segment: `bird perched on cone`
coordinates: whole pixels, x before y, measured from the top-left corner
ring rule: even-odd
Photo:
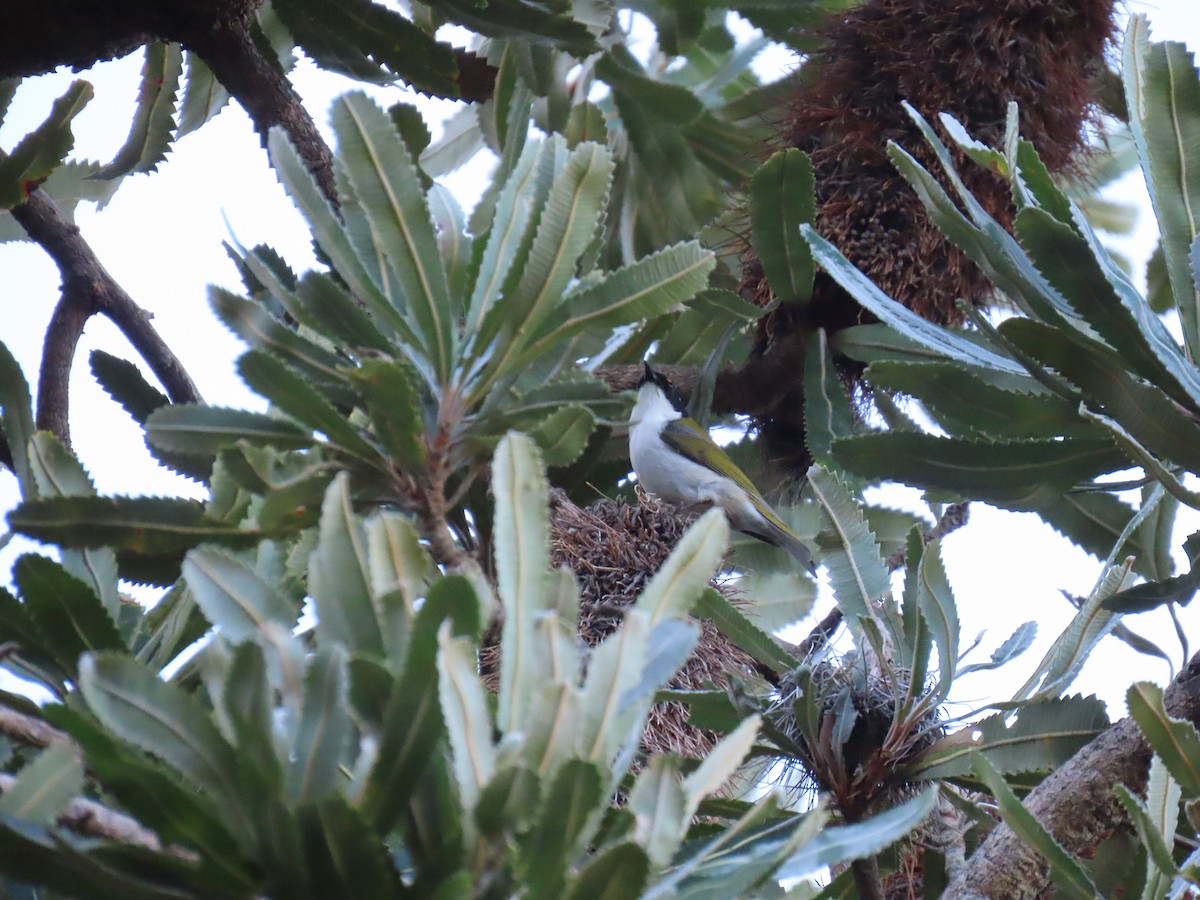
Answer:
[[[813,568],[810,552],[781,520],[749,479],[696,421],[688,417],[685,400],[669,379],[646,363],[636,402],[630,416],[630,459],[642,488],[667,502],[692,506],[715,505],[721,508],[734,529],[786,550],[812,572]]]

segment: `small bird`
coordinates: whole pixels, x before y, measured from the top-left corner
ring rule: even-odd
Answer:
[[[780,519],[748,478],[697,422],[687,416],[685,400],[668,378],[644,362],[645,368],[630,419],[630,458],[639,482],[644,490],[668,502],[694,506],[711,504],[721,507],[732,528],[789,552],[810,571],[814,570],[810,552]]]

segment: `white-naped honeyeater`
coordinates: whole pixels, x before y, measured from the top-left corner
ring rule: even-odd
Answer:
[[[644,490],[670,503],[692,506],[715,505],[723,510],[732,528],[788,551],[809,570],[813,570],[811,553],[781,520],[749,479],[700,425],[688,415],[685,400],[669,379],[645,362],[636,402],[630,415],[630,458],[639,483]]]

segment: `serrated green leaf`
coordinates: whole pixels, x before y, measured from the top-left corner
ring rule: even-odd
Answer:
[[[971,137],[967,130],[954,116],[944,112],[939,115],[939,119],[949,137],[968,157],[981,166],[1002,176],[1009,176],[1009,163],[1003,153]]]
[[[408,802],[422,791],[421,776],[427,771],[445,729],[438,697],[439,682],[437,665],[438,637],[443,622],[451,622],[457,635],[477,635],[481,627],[479,601],[469,582],[461,576],[446,576],[434,582],[416,615],[402,673],[388,701],[379,738],[379,753],[366,781],[362,796],[363,811],[382,833],[388,831]]]
[[[512,432],[501,441],[493,461],[493,493],[495,497],[495,558],[498,594],[505,610],[501,634],[500,688],[497,719],[501,729],[508,731],[520,727],[534,698],[534,689],[547,677],[549,659],[534,647],[534,622],[549,604],[549,516],[545,475],[538,452],[528,437]]]
[[[1124,502],[1108,493],[1090,492],[1069,492],[1055,498],[1048,497],[1031,509],[1059,533],[1099,559],[1105,558],[1123,533],[1136,512]],[[1148,576],[1147,563],[1148,549],[1140,538],[1140,533],[1129,536],[1126,546],[1128,552],[1136,554],[1134,570]]]
[[[526,333],[532,336],[540,332],[542,324],[561,300],[564,291],[576,273],[576,264],[593,239],[608,203],[615,163],[610,152],[603,145],[584,143],[571,150],[561,171],[553,181],[538,220],[536,231],[516,287],[506,294],[504,309],[507,322],[505,332],[514,336]]]
[[[805,441],[813,459],[828,463],[833,437],[855,433],[856,417],[848,396],[846,385],[842,382],[830,352],[825,330],[821,329],[812,337],[805,355],[804,400]]]
[[[308,588],[315,604],[319,623],[317,636],[322,645],[341,643],[353,652],[383,655],[383,644],[370,586],[370,567],[367,555],[366,537],[362,524],[354,513],[347,474],[340,473],[327,490],[322,506],[318,542],[309,559]]]
[[[331,276],[318,272],[307,272],[296,286],[295,299],[310,319],[330,337],[357,351],[366,349],[389,354],[395,351],[395,347],[381,332],[369,313],[364,310],[357,299],[350,294]]]
[[[1093,405],[1103,409],[1152,452],[1187,466],[1193,471],[1200,470],[1200,453],[1196,449],[1196,442],[1200,440],[1200,426],[1196,418],[1157,387],[1138,378],[1124,368],[1124,359],[1080,335],[1069,334],[1029,319],[1015,318],[1000,325],[1000,333],[1030,355],[1079,387]]]
[[[81,200],[93,201],[100,209],[109,201],[122,182],[118,180],[108,181],[97,180],[92,177],[100,167],[96,162],[66,161],[59,165],[37,186],[40,192],[54,201],[63,219],[70,224],[74,224],[76,208]],[[18,223],[9,210],[0,209],[0,242],[32,240],[24,228]]]
[[[405,890],[386,847],[357,810],[340,797],[334,796],[326,798],[303,811],[300,817],[300,827],[303,833],[304,855],[313,883],[320,886],[319,890],[334,892],[343,897],[393,897],[401,895]]]
[[[810,613],[816,594],[816,586],[811,579],[796,571],[780,571],[776,572],[754,572],[745,577],[745,594],[752,601],[744,609],[747,618],[764,630],[773,632],[792,624]]]
[[[921,558],[918,574],[920,585],[919,606],[923,619],[929,628],[938,651],[940,671],[939,684],[939,693],[943,696],[948,693],[955,677],[959,650],[959,623],[954,595],[940,555],[940,541],[936,539],[927,544]]]
[[[713,622],[725,638],[763,665],[778,673],[790,672],[798,663],[775,640],[770,634],[759,627],[718,592],[710,589],[702,593],[693,610],[695,615]]]
[[[1076,676],[1089,655],[1102,638],[1110,632],[1118,617],[1104,608],[1104,601],[1119,589],[1128,575],[1129,568],[1127,564],[1110,566],[1103,578],[1047,652],[1036,670],[1017,694],[1018,698],[1028,696],[1027,692],[1040,680],[1039,696],[1053,696],[1066,689]]]
[[[45,498],[64,496],[93,496],[96,488],[78,460],[49,432],[37,432],[28,446],[29,459],[39,495]],[[118,591],[118,576],[116,556],[110,548],[98,547],[79,550],[60,549],[60,557],[65,570],[85,583],[101,601],[113,621],[118,621],[121,603]]]
[[[1165,708],[1162,688],[1149,682],[1138,682],[1130,687],[1126,695],[1129,711],[1147,740],[1189,800],[1200,796],[1200,733],[1191,722],[1171,716]]]
[[[686,831],[688,824],[686,793],[681,783],[682,775],[677,762],[665,756],[654,756],[639,775],[629,796],[628,808],[635,818],[636,826],[633,838],[643,847],[653,866],[664,867],[672,859]]]
[[[997,801],[1003,820],[1024,842],[1033,848],[1049,863],[1051,879],[1067,897],[1094,900],[1098,897],[1094,884],[1078,860],[1071,856],[1022,804],[993,765],[981,755],[975,755],[973,766]]]
[[[304,425],[323,433],[331,443],[361,459],[371,461],[375,456],[374,450],[338,410],[306,381],[272,355],[260,350],[251,350],[241,356],[237,364],[238,373],[246,384],[281,410]]]
[[[719,565],[729,538],[729,525],[721,510],[714,509],[707,512],[691,525],[636,600],[634,608],[648,615],[648,624],[652,627],[667,619],[685,617],[707,592],[714,572]]]
[[[1021,212],[1016,219],[1017,234],[1038,268],[1099,336],[1119,353],[1126,367],[1157,385],[1180,401],[1195,408],[1200,402],[1200,383],[1193,368],[1184,360],[1175,340],[1125,275],[1113,266],[1105,249],[1085,225],[1082,236],[1070,226],[1057,221],[1043,210],[1029,209]],[[1090,336],[1080,330],[1066,329],[1077,342],[1090,343]]]
[[[342,780],[341,769],[352,731],[348,702],[347,660],[344,648],[337,643],[320,646],[309,662],[305,676],[303,702],[287,779],[289,793],[298,804],[320,799],[334,792]]]
[[[162,449],[200,456],[213,456],[222,448],[244,440],[254,446],[271,446],[281,450],[308,448],[315,442],[311,434],[285,420],[250,411],[187,403],[171,405],[158,409],[146,420],[147,439]]]
[[[908,771],[912,776],[924,779],[943,779],[967,774],[971,771],[973,753],[981,753],[1000,773],[1009,774],[1037,771],[1047,772],[1056,769],[1110,725],[1103,701],[1093,697],[1071,696],[1063,698],[1052,698],[1021,705],[1013,722],[1005,713],[989,716],[932,744],[918,756]]]
[[[390,457],[403,468],[410,471],[420,471],[425,462],[424,422],[417,382],[409,367],[396,360],[366,359],[352,374],[365,399],[376,437]]]
[[[811,251],[800,231],[800,223],[812,223],[815,219],[815,194],[812,163],[806,153],[794,148],[774,153],[750,178],[750,218],[753,244],[775,297],[784,302],[805,304],[811,295],[814,270]]]
[[[857,629],[858,618],[875,618],[875,605],[889,592],[888,575],[876,541],[862,513],[839,478],[821,465],[814,465],[808,472],[808,482],[821,509],[821,529],[816,540],[823,552],[821,559],[829,569],[835,597],[850,624]]]
[[[170,402],[168,397],[148,382],[135,364],[97,349],[90,354],[89,361],[93,375],[107,393],[139,424],[143,424],[152,412]]]
[[[67,742],[60,742],[47,748],[21,770],[15,782],[0,797],[0,815],[25,820],[48,828],[67,804],[81,793],[84,785],[84,773],[72,747]]]
[[[1145,612],[1170,603],[1187,605],[1200,587],[1200,566],[1194,566],[1187,573],[1157,581],[1150,581],[1119,591],[1104,601],[1104,609],[1121,614]]]
[[[640,895],[648,881],[651,864],[644,850],[635,843],[625,842],[610,847],[596,855],[567,886],[563,896],[565,900],[617,900]]]
[[[302,335],[275,317],[264,304],[250,301],[215,286],[210,286],[209,294],[210,306],[222,322],[252,347],[270,351],[320,388],[332,401],[349,405],[356,399],[346,382],[344,370],[347,360],[326,347]]]
[[[186,77],[183,94],[179,107],[179,126],[176,135],[177,139],[196,130],[218,114],[229,101],[229,93],[220,83],[205,62],[194,52],[188,51],[184,58]]]
[[[131,173],[153,172],[166,156],[171,144],[175,127],[176,92],[183,69],[183,52],[180,44],[156,41],[146,45],[137,104],[129,133],[124,144],[110,163],[95,173],[94,177],[107,180],[120,178]]]
[[[175,685],[164,682],[149,670],[129,658],[114,654],[90,654],[81,661],[79,686],[90,709],[105,726],[124,740],[160,758],[193,785],[221,799],[225,805],[224,812],[229,820],[247,823],[235,775],[238,768],[235,752],[223,738],[205,708]]]
[[[550,319],[542,335],[533,341],[525,358],[531,359],[582,332],[610,328],[662,314],[673,306],[688,300],[704,287],[715,263],[711,254],[693,241],[669,247],[637,261],[569,293],[562,301],[563,316]]]
[[[1012,379],[1011,384],[994,384],[979,370],[971,370],[959,364],[944,362],[920,363],[881,361],[872,363],[865,375],[872,384],[916,397],[939,425],[951,433],[965,436],[973,434],[1005,438],[1037,438],[1067,436],[1097,436],[1096,428],[1078,418],[1077,404],[1045,391],[1033,378]]]
[[[1178,870],[1164,834],[1152,819],[1145,803],[1124,784],[1116,784],[1113,789],[1117,799],[1126,812],[1138,835],[1139,840],[1146,849],[1149,863],[1160,873],[1168,878],[1175,876]],[[1170,839],[1173,841],[1178,811],[1177,803],[1172,810],[1173,815],[1169,828]],[[1153,870],[1148,873],[1148,878],[1154,878]]]
[[[80,655],[90,650],[126,649],[113,619],[99,598],[87,584],[70,574],[57,562],[36,554],[25,554],[18,559],[13,568],[13,579],[21,595],[27,616],[43,637],[44,644],[53,654],[57,662],[67,671],[74,671]]]
[[[1132,132],[1137,147],[1160,228],[1166,266],[1181,319],[1184,339],[1190,359],[1200,358],[1200,293],[1191,275],[1187,257],[1200,229],[1200,104],[1200,84],[1191,55],[1181,42],[1148,42],[1148,22],[1143,15],[1132,16],[1125,37],[1123,53],[1124,82]]]
[[[605,784],[598,767],[579,760],[569,760],[559,770],[547,788],[540,804],[540,815],[533,817],[531,833],[522,840],[520,846],[521,861],[519,870],[533,895],[561,896],[563,875],[577,852],[579,842],[596,827],[595,813],[604,801]]]
[[[874,855],[911,832],[927,819],[937,803],[937,787],[931,787],[912,799],[859,823],[822,829],[807,842],[773,874],[779,880],[809,875],[823,866],[833,865]]]
[[[426,354],[439,384],[445,384],[453,367],[456,351],[448,284],[428,206],[413,160],[389,118],[365,93],[346,94],[335,103],[332,118],[339,141],[339,154],[354,195],[365,213],[383,253],[404,291],[405,313]]]
[[[219,628],[224,636],[233,643],[256,639],[268,622],[290,630],[296,625],[297,609],[235,556],[214,547],[206,546],[190,550],[183,562],[183,575],[199,606],[208,620]]]
[[[981,347],[946,328],[927,321],[887,296],[846,259],[833,245],[822,238],[811,226],[801,224],[801,231],[811,247],[814,257],[829,274],[862,305],[902,335],[947,358],[983,368],[1016,374],[1024,374],[1024,370],[1015,362],[991,350]]]
[[[251,890],[252,881],[246,870],[241,848],[222,823],[214,797],[197,791],[187,782],[182,782],[173,771],[137,748],[128,746],[91,716],[65,706],[50,705],[44,708],[49,722],[70,734],[83,749],[89,769],[126,811],[157,833],[163,841],[190,847],[201,852],[203,869],[213,885],[232,890]]]
[[[9,524],[16,531],[42,541],[73,547],[113,546],[116,550],[149,555],[177,553],[182,557],[183,551],[202,542],[211,541],[228,546],[249,546],[263,538],[260,532],[244,530],[206,519],[202,504],[189,500],[148,497],[63,497],[23,504],[9,514]]]
[[[53,649],[47,645],[24,604],[6,590],[0,587],[0,632],[6,640],[18,643],[10,658],[13,669],[59,693],[65,692],[67,680],[72,677],[73,666],[63,667],[56,661]]]
[[[544,142],[530,141],[514,163],[511,171],[497,193],[494,209],[473,283],[463,331],[477,344],[473,348],[475,356],[482,352],[491,336],[483,332],[483,324],[510,278],[510,274],[526,253],[539,212],[549,187],[551,170],[558,143],[552,138]]]
[[[0,425],[3,429],[5,443],[11,456],[13,468],[21,487],[22,496],[28,501],[36,497],[36,487],[28,461],[27,448],[35,432],[31,397],[28,384],[18,363],[4,344],[0,342]]]
[[[558,467],[569,465],[577,460],[585,448],[595,427],[595,418],[587,408],[576,404],[570,404],[561,407],[531,430],[530,435],[538,445],[547,466]]]
[[[268,135],[268,147],[272,165],[289,196],[304,215],[313,233],[315,242],[354,295],[375,317],[376,325],[397,336],[405,345],[418,346],[416,336],[404,318],[376,285],[364,260],[360,258],[346,232],[343,221],[319,187],[283,129],[275,126]],[[263,337],[275,337],[277,333],[269,332]]]
[[[435,39],[397,11],[367,0],[332,3],[305,2],[301,0],[276,0],[271,7],[290,31],[298,45],[321,67],[359,80],[386,84],[398,78],[423,93],[450,98],[458,98],[457,68],[451,46]]]
[[[1018,626],[1011,636],[1001,644],[993,653],[988,661],[984,663],[977,663],[959,668],[957,673],[959,677],[970,672],[995,669],[1003,666],[1028,650],[1036,638],[1038,624],[1034,621],[1027,621]]]
[[[0,208],[10,209],[26,200],[30,191],[49,176],[75,144],[69,124],[93,96],[93,88],[88,82],[77,80],[72,83],[64,94],[53,103],[49,116],[38,128],[26,135],[0,162]]]
[[[488,711],[487,692],[478,674],[474,642],[469,639],[452,637],[449,628],[444,625],[438,634],[438,695],[450,742],[455,780],[464,815],[464,832],[469,836],[476,830],[473,826],[476,807],[483,789],[496,773],[496,750],[492,743],[492,721]]]
[[[432,0],[431,7],[446,18],[480,34],[498,38],[512,38],[550,44],[585,55],[596,50],[594,37],[585,24],[572,16],[568,8],[545,3],[531,3],[524,0],[492,0],[484,7],[470,0]]]
[[[1002,441],[938,437],[924,434],[891,432],[855,436],[834,441],[834,458],[849,471],[866,478],[896,480],[919,487],[973,497],[1017,509],[1035,508],[1058,497],[1063,490],[1082,480],[1128,466],[1123,454],[1107,441],[1085,439]]]

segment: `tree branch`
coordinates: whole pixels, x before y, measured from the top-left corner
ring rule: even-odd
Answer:
[[[1101,842],[1116,830],[1127,827],[1127,816],[1113,794],[1113,786],[1123,784],[1140,795],[1145,793],[1152,751],[1132,718],[1126,718],[1107,729],[1047,778],[1025,799],[1025,806],[1069,853],[1083,857],[1090,856]],[[1049,885],[1048,865],[1040,855],[1003,824],[996,828],[968,861],[942,897],[946,900],[975,900],[979,898],[1002,897],[1014,900],[1038,897]],[[1200,726],[1200,654],[1195,655],[1166,690],[1164,700],[1168,714]]]
[[[198,402],[202,397],[180,361],[150,324],[150,314],[140,308],[106,271],[75,225],[65,220],[53,200],[35,188],[26,201],[13,208],[12,213],[31,238],[40,245],[55,262],[62,278],[62,294],[45,337],[37,401],[37,426],[54,432],[65,445],[70,446],[68,422],[68,382],[76,345],[87,321],[94,313],[102,313],[116,325],[147,363],[174,402]]]
[[[275,60],[266,57],[254,39],[254,4],[238,15],[215,20],[176,35],[187,49],[198,54],[220,82],[247,112],[265,146],[270,129],[278,125],[285,130],[307,168],[332,204],[338,206],[332,153],[292,85]]]
[[[0,735],[24,746],[44,748],[57,743],[68,743],[74,746],[74,741],[70,736],[39,719],[6,706],[0,706]]]
[[[93,801],[82,798],[76,798],[71,800],[55,820],[58,825],[83,837],[97,838],[145,848],[157,852],[166,852],[179,858],[198,861],[199,857],[195,852],[178,847],[164,847],[158,835],[131,818]],[[17,781],[16,776],[0,773],[0,794],[9,791]]]

